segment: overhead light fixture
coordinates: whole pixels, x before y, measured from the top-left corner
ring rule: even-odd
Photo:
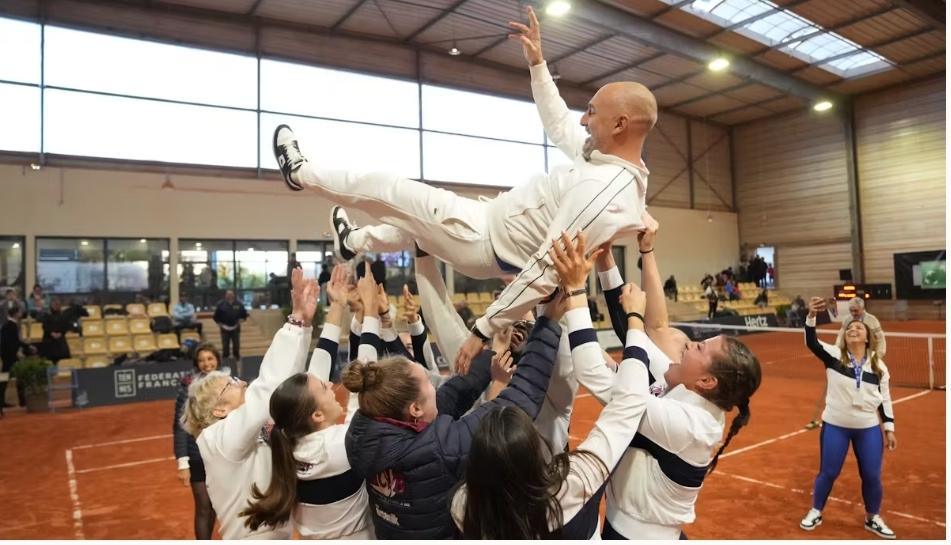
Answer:
[[[568,13],[571,8],[570,2],[563,0],[553,0],[547,4],[545,11],[546,14],[553,17],[559,17]]]
[[[32,170],[37,171],[41,169],[41,165],[36,163],[31,163],[30,166]]]
[[[253,252],[255,251],[253,247],[249,247],[247,251],[249,252]]]
[[[559,71],[556,66],[553,65],[551,68],[550,73],[552,80],[556,81],[561,79],[562,77]]]
[[[706,219],[708,223],[712,223],[714,220],[712,213],[708,212]]]
[[[455,41],[453,41],[453,43],[452,47],[448,50],[448,54],[451,56],[458,56],[462,54],[462,52],[457,46]]]
[[[832,102],[828,100],[822,100],[814,103],[813,109],[818,112],[823,112],[828,110],[832,108],[833,106]]]
[[[84,240],[83,240],[80,242],[81,246],[88,246],[88,241]]]
[[[14,249],[18,249],[20,248],[20,244],[18,243],[14,243],[12,247]]]
[[[709,62],[708,67],[711,71],[718,72],[724,71],[730,66],[730,62],[727,58],[723,57],[717,57]]]
[[[196,248],[200,248],[202,247],[202,243],[200,242],[196,242],[195,245]]]
[[[144,238],[140,239],[139,242],[143,244],[147,243],[147,240]]]

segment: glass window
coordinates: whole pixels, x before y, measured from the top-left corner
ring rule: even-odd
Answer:
[[[424,133],[424,171],[427,180],[507,187],[513,187],[523,183],[533,176],[544,172],[544,146],[506,142],[476,138],[435,133]]]
[[[0,18],[0,79],[11,81],[39,84],[40,80],[40,54],[41,32],[40,25],[11,19]],[[7,118],[0,116],[3,120]]]
[[[0,149],[10,151],[38,152],[40,148],[40,88],[18,85],[0,84]]]
[[[567,157],[559,148],[552,146],[546,146],[548,172],[551,172],[554,167],[561,165],[569,165],[573,164],[573,160]]]
[[[408,127],[419,127],[418,85],[413,82],[336,70],[269,60],[261,60],[261,109],[270,111]]]
[[[106,246],[107,274],[107,288],[111,291],[144,292],[153,301],[162,299],[168,292],[169,254],[169,243],[167,239],[109,239]]]
[[[244,167],[256,167],[257,159],[253,137],[257,128],[256,113],[215,108],[165,103],[149,100],[132,99],[56,90],[46,90],[46,152],[86,156]]]
[[[353,123],[320,120],[300,117],[262,114],[261,125],[261,147],[262,167],[278,169],[272,148],[273,132],[276,126],[283,123],[289,125],[300,139],[301,150],[309,160],[325,168],[351,170],[362,172],[380,171],[391,172],[407,178],[419,178],[419,134],[417,130],[385,127]]]
[[[210,308],[221,298],[224,290],[234,288],[235,269],[234,258],[234,242],[229,240],[196,240],[182,239],[179,243],[179,258],[178,273],[180,281],[180,292],[187,295],[195,306],[204,309]]]
[[[105,285],[104,239],[54,238],[37,238],[37,281],[47,292],[60,294],[87,293],[103,290]]]
[[[264,288],[279,282],[286,282],[288,259],[288,245],[286,241],[235,241],[235,256],[237,267],[237,289],[247,289]]]
[[[298,241],[297,250],[295,256],[307,278],[319,278],[325,264],[329,266],[327,273],[331,272],[334,261],[333,248],[333,243],[329,241]]]
[[[45,37],[45,76],[47,85],[51,85],[137,96],[160,98],[238,107],[256,108],[257,62],[254,57],[238,55],[48,26]]]
[[[534,143],[543,143],[544,131],[535,106],[532,102],[510,99],[428,85],[424,85],[422,90],[423,124],[424,129]]]
[[[23,250],[24,242],[24,238],[17,236],[0,236],[0,289],[4,290],[11,288],[18,290],[18,297],[22,299],[25,292],[24,263],[24,254]]]

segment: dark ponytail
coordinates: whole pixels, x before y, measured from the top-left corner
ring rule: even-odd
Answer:
[[[708,467],[707,476],[714,471],[717,465],[718,459],[721,454],[727,447],[734,436],[738,433],[740,429],[748,424],[751,416],[748,400],[739,406],[739,414],[732,420],[729,432],[724,442],[717,452],[713,460]]]
[[[742,427],[748,425],[751,415],[749,407],[750,399],[761,384],[761,367],[758,360],[744,343],[733,337],[725,337],[726,354],[715,358],[711,366],[710,373],[717,378],[717,386],[703,395],[710,401],[725,411],[730,411],[736,406],[740,411],[732,421],[727,437],[715,456],[708,469],[708,475],[715,469],[719,457]]]
[[[273,393],[270,400],[270,413],[275,423],[270,438],[270,446],[272,454],[272,474],[270,483],[263,494],[255,484],[252,485],[252,502],[239,515],[247,517],[245,525],[255,532],[262,526],[275,527],[288,521],[292,514],[297,501],[297,464],[293,456],[294,450],[300,438],[314,431],[310,416],[317,408],[308,386],[308,378],[306,373],[297,373],[284,381]]]

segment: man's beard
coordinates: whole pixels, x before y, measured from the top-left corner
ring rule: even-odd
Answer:
[[[583,146],[582,155],[585,160],[590,161],[591,156],[592,152],[596,149],[594,142],[591,136],[589,135],[584,142]]]

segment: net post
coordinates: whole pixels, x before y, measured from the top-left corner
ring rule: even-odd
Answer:
[[[928,350],[929,377],[929,389],[934,389],[934,367],[933,344],[933,337],[929,336],[927,340]]]

